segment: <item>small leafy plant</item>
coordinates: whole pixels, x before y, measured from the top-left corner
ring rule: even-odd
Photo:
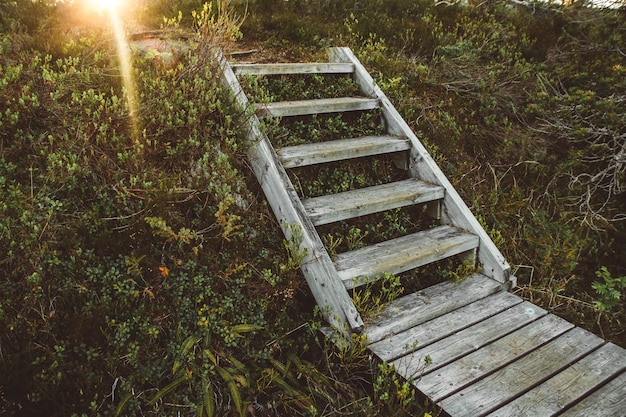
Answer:
[[[607,312],[619,306],[623,298],[623,293],[626,288],[626,276],[617,277],[613,277],[609,271],[605,266],[601,266],[600,270],[596,271],[596,276],[602,281],[593,281],[592,286],[598,297],[594,302],[594,306],[601,312]]]

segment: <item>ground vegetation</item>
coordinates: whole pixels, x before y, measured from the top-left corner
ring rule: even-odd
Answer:
[[[436,414],[390,368],[371,359],[358,338],[347,348],[330,347],[317,330],[322,322],[297,266],[298,254],[283,237],[246,162],[243,123],[246,113],[234,106],[220,82],[215,47],[225,52],[254,50],[256,61],[324,60],[327,46],[350,46],[394,102],[512,264],[521,295],[625,347],[626,233],[624,186],[626,166],[626,28],[624,7],[600,8],[579,1],[569,5],[496,1],[459,3],[395,0],[331,2],[318,0],[176,1],[136,2],[125,23],[128,34],[158,36],[163,42],[183,40],[192,47],[175,53],[132,53],[132,83],[139,105],[135,111],[129,104],[130,86],[124,83],[115,37],[105,15],[84,1],[66,2],[15,0],[0,3],[0,292],[0,414],[33,416],[164,415],[315,416]],[[297,174],[303,191],[309,195],[392,178],[396,171],[384,160],[341,176],[334,171]],[[355,120],[320,118],[317,129],[273,126],[279,137],[307,140],[316,135],[341,135],[359,131],[376,132],[376,115],[365,113]],[[352,247],[399,232],[414,221],[401,211],[382,217],[375,230],[355,229],[343,243],[332,228],[325,232],[326,245]],[[400,282],[391,276],[382,287],[383,297],[357,292],[354,299],[372,310],[401,293]],[[312,79],[277,92],[287,96],[305,94],[326,81]],[[437,266],[428,274],[456,278]]]

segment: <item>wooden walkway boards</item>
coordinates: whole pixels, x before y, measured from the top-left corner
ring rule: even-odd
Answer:
[[[508,292],[515,284],[509,265],[422,144],[351,51],[346,48],[331,48],[329,63],[267,64],[231,64],[222,60],[224,84],[232,91],[236,103],[248,114],[248,160],[287,239],[296,242],[305,254],[301,262],[301,270],[335,338],[348,342],[352,333],[364,333],[369,350],[381,360],[392,364],[397,372],[450,416],[603,416],[626,417],[626,351]],[[299,195],[289,177],[288,170],[339,163],[349,164],[358,158],[377,158],[385,154],[406,172],[406,178],[394,182],[309,198]],[[389,274],[397,274],[449,259],[475,266],[477,273],[458,282],[444,282],[396,299],[374,315],[362,318],[351,296],[353,289]],[[425,229],[410,232],[395,238],[331,256],[318,232],[318,227],[354,220],[367,221],[372,214],[412,207],[429,218]],[[297,117],[300,124],[319,115],[363,113],[374,109],[381,115],[382,134],[339,138],[316,143],[294,144],[275,148],[259,119],[272,119],[270,125]],[[353,97],[338,97],[250,104],[237,76],[297,77],[311,74],[328,74],[351,77],[357,82],[360,91]]]
[[[450,283],[440,284],[398,300],[366,324],[366,331],[372,342],[368,348],[382,360],[393,364],[397,372],[451,416],[521,416],[550,416],[554,415],[585,416],[589,415],[622,417],[626,415],[626,350],[602,339],[508,292],[499,291],[493,280],[476,274],[458,284]],[[399,322],[403,324],[397,332]]]

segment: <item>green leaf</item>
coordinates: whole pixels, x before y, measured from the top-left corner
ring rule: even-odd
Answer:
[[[241,325],[236,325],[232,327],[232,331],[235,333],[239,334],[243,333],[247,333],[260,330],[263,329],[263,326],[247,324],[239,324]]]
[[[125,407],[128,402],[132,397],[132,393],[130,393],[124,397],[120,403],[119,403],[114,416],[116,417],[120,416]]]
[[[212,384],[209,380],[206,386],[203,397],[202,406],[199,410],[199,415],[202,415],[203,411],[207,417],[214,417],[215,413],[215,395]]]
[[[240,391],[235,379],[227,370],[216,365],[216,369],[222,378],[228,385],[232,400],[238,413],[241,417],[245,417],[245,411],[246,413],[245,405],[242,399]]]
[[[156,403],[160,399],[172,391],[178,386],[184,382],[188,379],[187,374],[175,380],[171,383],[157,392],[147,403],[149,405]]]
[[[195,336],[189,336],[181,345],[181,349],[180,351],[181,355],[185,355],[191,348],[196,342],[197,340]],[[172,370],[172,375],[175,375],[181,365],[181,361],[179,360],[175,360],[174,363]]]
[[[217,359],[213,353],[208,349],[206,349],[203,351],[205,355],[206,355],[213,365],[217,365]]]

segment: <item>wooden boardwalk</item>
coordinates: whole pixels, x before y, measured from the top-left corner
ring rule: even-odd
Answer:
[[[515,284],[509,265],[421,143],[354,55],[348,48],[331,48],[329,63],[288,64],[223,64],[224,81],[241,107],[251,112],[248,120],[249,160],[287,239],[296,239],[306,254],[301,264],[303,274],[329,325],[345,340],[354,332],[366,334],[369,350],[395,367],[396,371],[451,416],[626,416],[626,351],[508,292]],[[406,170],[406,180],[307,199],[299,197],[286,170],[390,153]],[[433,227],[331,257],[317,231],[320,226],[407,206],[421,206],[433,219]],[[327,113],[361,112],[379,108],[385,134],[274,148],[259,119],[302,117]],[[402,297],[387,305],[375,315],[364,320],[351,298],[350,291],[385,274],[397,274],[448,258],[457,258],[474,263],[479,272],[457,283],[444,282]],[[296,76],[300,74],[342,74],[355,78],[361,90],[357,97],[343,97],[256,104],[250,103],[237,78],[244,74],[251,76]]]

